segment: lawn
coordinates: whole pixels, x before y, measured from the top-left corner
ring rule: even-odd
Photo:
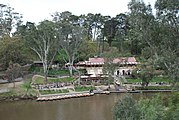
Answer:
[[[163,82],[167,83],[171,81],[167,78],[165,77],[155,77],[151,80],[149,81],[152,82]],[[128,83],[131,83],[142,82],[142,80],[138,78],[139,79],[133,79],[129,78],[128,80],[127,78]]]
[[[62,76],[65,75],[69,75],[69,70],[49,70],[49,76],[53,76],[58,75]]]
[[[91,86],[86,87],[88,86],[75,86],[75,91],[77,92],[86,91],[95,90],[95,87]]]
[[[63,90],[41,90],[40,91],[39,90],[40,94],[44,95],[49,94],[53,94],[64,93],[68,93],[70,91],[66,89],[61,89]]]
[[[56,78],[48,77],[48,82],[71,82],[75,79],[71,77],[60,78]],[[33,83],[38,84],[43,84],[44,82],[44,77],[43,76],[39,76],[39,74],[37,77],[37,75],[33,77]]]
[[[132,79],[131,78],[127,79],[128,84],[129,83],[133,83],[142,82],[142,80],[140,79]]]
[[[147,86],[143,87],[135,87],[136,90],[176,90],[174,87],[170,86]]]

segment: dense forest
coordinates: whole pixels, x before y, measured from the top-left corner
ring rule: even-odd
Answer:
[[[62,12],[56,12],[51,16],[53,20],[44,20],[37,24],[28,21],[26,24],[22,24],[22,15],[9,6],[0,4],[0,60],[1,70],[5,70],[10,67],[10,63],[24,65],[31,63],[35,60],[39,60],[43,62],[44,74],[47,75],[50,67],[53,63],[58,63],[62,64],[67,63],[72,66],[76,61],[86,60],[90,57],[98,56],[102,57],[109,53],[112,55],[116,54],[119,56],[135,56],[140,62],[157,70],[163,70],[166,75],[175,83],[179,80],[179,0],[156,0],[155,7],[156,13],[154,13],[150,4],[146,5],[142,0],[131,0],[128,5],[129,12],[125,13],[119,13],[116,17],[104,16],[99,13],[94,14],[90,13],[78,16],[68,11]],[[12,33],[12,29],[16,29],[16,31]]]

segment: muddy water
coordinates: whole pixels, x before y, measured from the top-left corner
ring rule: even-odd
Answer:
[[[121,98],[124,94],[120,93],[119,94],[101,95],[95,95],[91,97],[76,98],[63,100],[44,102],[28,101],[24,101],[8,102],[0,103],[0,120],[112,120],[112,109],[116,101]],[[153,94],[146,94],[144,95],[139,93],[132,94],[132,96],[136,99],[137,99],[141,96],[150,96]]]

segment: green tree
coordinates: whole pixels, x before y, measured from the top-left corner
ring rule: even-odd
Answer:
[[[78,52],[79,56],[78,60],[82,61],[86,60],[90,57],[94,57],[96,55],[97,51],[96,46],[97,48],[97,44],[94,42],[93,42],[90,40],[84,39],[86,40],[83,40],[81,44]]]
[[[158,48],[160,49],[158,53],[158,61],[163,68],[166,72],[166,73],[171,79],[173,84],[177,85],[179,76],[179,63],[177,62],[179,59],[179,42],[178,44],[179,38],[179,10],[178,5],[179,7],[179,2],[176,0],[157,0],[155,6],[157,14],[157,19],[159,22],[160,35],[158,38],[160,37],[161,42],[162,40],[161,44],[158,44]]]
[[[140,112],[135,101],[134,100],[130,95],[124,95],[115,105],[113,109],[113,120],[139,120],[140,118]]]
[[[14,86],[12,87],[15,87],[15,79],[23,76],[22,70],[20,65],[16,63],[14,64],[11,62],[10,61],[8,69],[6,70],[6,74],[8,78],[9,83],[10,82],[13,82]]]
[[[19,34],[23,37],[27,46],[32,50],[33,50],[38,57],[42,62],[43,64],[43,68],[45,79],[46,83],[47,82],[47,78],[49,69],[52,63],[59,48],[59,41],[57,38],[57,32],[55,28],[56,27],[54,23],[46,20],[47,21],[43,21],[37,26],[36,27],[34,23],[27,22],[26,25],[20,26],[18,30]]]
[[[22,15],[14,11],[14,8],[11,7],[7,5],[1,4],[0,5],[0,36],[5,35],[11,36],[10,35],[12,29],[17,27],[18,26],[23,22],[21,20],[22,16]]]
[[[5,36],[1,39],[0,44],[0,58],[1,68],[5,70],[6,70],[9,65],[9,62],[12,61],[13,63],[17,63],[21,65],[24,65],[30,62],[31,60],[31,55],[29,55],[29,49],[27,49],[24,42],[21,38],[17,37],[12,37],[6,36],[5,38]]]
[[[112,19],[107,20],[104,25],[103,31],[103,35],[107,38],[107,42],[111,48],[112,44],[113,39],[114,40],[117,30],[118,21],[114,18],[110,18]]]
[[[79,56],[78,57],[78,52],[83,40],[85,40],[86,34],[86,30],[76,22],[74,22],[76,17],[69,12],[63,12],[55,15],[56,21],[55,20],[57,31],[58,29],[58,34],[57,38],[59,39],[60,43],[60,45],[63,50],[57,51],[64,56],[64,60],[68,66],[70,75],[74,74],[73,73],[73,68],[74,62]],[[66,53],[65,54],[65,55],[62,54]]]
[[[167,102],[169,102],[167,107],[166,116],[164,120],[169,120],[167,119],[173,120],[177,120],[179,117],[179,113],[178,115],[179,111],[179,101],[178,103],[179,99],[179,93],[178,92],[176,93],[172,93],[169,98],[169,101]]]
[[[154,17],[152,14],[152,12],[151,5],[145,5],[145,3],[141,0],[131,0],[131,1],[128,5],[130,11],[128,17],[130,28],[128,31],[128,38],[130,42],[130,46],[131,54],[137,55],[141,55],[142,49],[143,48],[147,45],[147,41],[151,39],[151,24],[153,23]]]
[[[154,74],[155,70],[151,64],[144,63],[146,64],[142,64],[140,68],[142,70],[138,73],[138,77],[142,80],[142,85],[144,86],[148,86],[149,82],[151,81],[154,76]]]
[[[128,15],[122,13],[117,15],[116,16],[115,18],[118,22],[117,27],[117,31],[115,37],[117,44],[117,48],[118,48],[120,52],[124,52],[124,50],[127,51],[127,47],[125,48],[127,42],[126,37],[127,39],[127,33],[129,29],[128,16]]]
[[[121,63],[114,63],[114,59],[119,57],[121,55],[117,52],[119,51],[115,48],[109,48],[110,50],[103,53],[102,57],[104,58],[103,73],[107,75],[108,75],[107,81],[108,85],[110,85],[110,81],[113,81],[114,84],[115,80],[114,82],[115,79],[115,73],[116,69],[120,66]]]
[[[162,103],[160,96],[154,96],[156,97],[152,97],[151,99],[148,98],[139,100],[137,104],[138,107],[140,111],[140,119],[143,120],[163,120],[164,118],[165,112],[165,108]]]
[[[85,32],[83,28],[79,26],[75,26],[69,25],[71,26],[67,26],[72,30],[68,31],[64,31],[62,30],[60,34],[60,36],[63,36],[59,38],[61,39],[60,40],[61,46],[64,51],[66,55],[66,58],[64,59],[66,63],[70,63],[68,64],[70,75],[72,75],[72,73],[74,62],[79,57],[78,54],[79,48],[81,44],[84,39],[84,36]]]

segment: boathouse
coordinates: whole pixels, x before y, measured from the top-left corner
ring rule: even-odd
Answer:
[[[75,65],[77,69],[84,69],[88,72],[85,75],[81,76],[81,80],[90,80],[90,81],[92,80],[96,82],[98,80],[104,79],[105,78],[109,76],[103,74],[103,67],[105,63],[106,62],[104,58],[96,57],[92,58],[88,58],[90,59],[87,61],[81,61],[77,63],[75,64],[77,65]],[[122,57],[118,58],[115,58],[111,61],[117,66],[115,71],[114,74],[114,75],[119,76],[127,76],[131,75],[133,69],[137,67],[136,66],[138,63],[135,58],[136,57]]]

